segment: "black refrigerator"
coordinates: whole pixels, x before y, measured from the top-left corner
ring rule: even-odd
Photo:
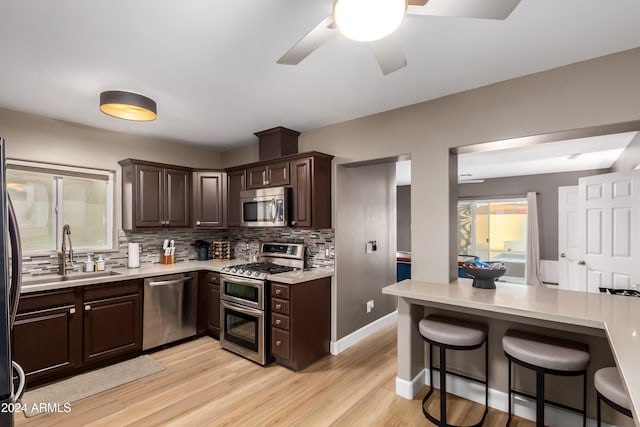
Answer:
[[[9,427],[14,425],[13,413],[11,409],[20,397],[24,389],[25,380],[24,373],[18,364],[12,361],[11,344],[11,332],[17,309],[21,283],[21,254],[19,233],[15,216],[7,190],[6,180],[5,147],[5,141],[0,137],[0,275],[2,282],[0,289],[0,405],[0,426]]]

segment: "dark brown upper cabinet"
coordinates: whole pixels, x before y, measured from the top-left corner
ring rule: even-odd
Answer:
[[[237,169],[233,170],[227,171],[227,226],[240,226],[242,222],[242,217],[240,197],[240,192],[246,190],[246,173],[245,169]]]
[[[224,208],[226,203],[226,173],[219,171],[193,171],[193,226],[197,228],[216,227],[222,227],[226,226],[226,213]]]
[[[291,186],[291,226],[296,227],[319,228],[331,228],[331,163],[333,156],[317,152],[308,152],[285,156],[275,160],[264,161],[227,169],[227,195],[228,207],[227,226],[241,226],[240,190],[279,186]]]
[[[191,188],[192,174],[191,169],[131,159],[126,159],[119,162],[122,168],[122,217],[123,229],[130,230],[143,228],[172,227],[191,227],[191,213],[192,193]]]
[[[289,176],[289,161],[278,161],[275,162],[250,168],[247,169],[247,189],[254,189],[270,187],[274,187],[288,185],[290,181]]]

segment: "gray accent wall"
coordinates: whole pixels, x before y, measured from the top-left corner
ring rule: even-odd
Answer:
[[[411,251],[411,185],[404,185],[402,186],[397,186],[397,251]]]
[[[336,195],[340,208],[336,213],[336,277],[338,281],[337,291],[337,339],[342,338],[370,323],[396,310],[396,298],[381,293],[382,288],[395,282],[396,268],[395,254],[396,248],[396,202],[395,163],[384,163],[373,165],[350,167],[339,167],[337,171],[339,182]],[[367,241],[377,241],[377,251],[368,254],[364,252]],[[366,303],[369,299],[374,301],[374,308],[370,313],[366,313]]]
[[[538,207],[540,238],[540,258],[546,260],[558,260],[558,186],[578,185],[578,179],[582,177],[608,173],[608,169],[593,170],[523,176],[502,178],[486,179],[484,183],[472,184],[459,184],[459,197],[472,199],[519,195],[525,197],[527,192],[533,191],[538,192]]]

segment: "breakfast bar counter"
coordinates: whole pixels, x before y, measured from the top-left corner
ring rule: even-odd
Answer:
[[[418,331],[417,322],[424,317],[425,307],[544,327],[582,335],[606,337],[631,403],[631,409],[637,426],[640,419],[640,298],[564,290],[542,286],[529,286],[496,282],[497,289],[480,289],[472,287],[471,279],[459,279],[449,284],[440,284],[409,280],[390,285],[382,289],[383,294],[398,296],[398,359],[397,394],[410,399],[420,389],[416,387],[416,379],[424,369],[424,343]]]

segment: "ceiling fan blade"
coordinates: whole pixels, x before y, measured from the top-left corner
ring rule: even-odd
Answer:
[[[492,19],[502,20],[507,18],[520,2],[520,0],[430,0],[423,6],[409,6],[407,12],[411,14],[473,18]]]
[[[407,63],[403,47],[396,33],[395,32],[382,39],[368,43],[377,60],[380,67],[384,75],[387,75],[404,67],[408,64]]]
[[[338,32],[332,16],[329,16],[324,19],[314,28],[308,33],[281,57],[277,60],[277,64],[297,65],[326,41],[335,36]]]

